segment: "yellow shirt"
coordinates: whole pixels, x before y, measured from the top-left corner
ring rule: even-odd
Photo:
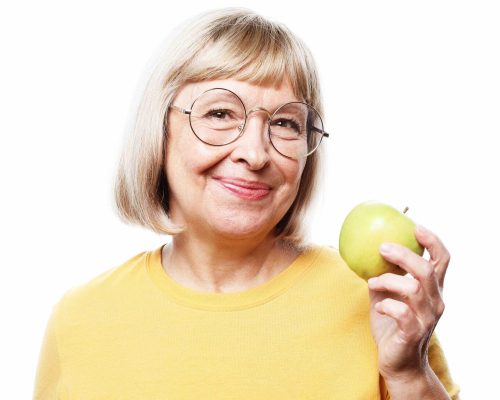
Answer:
[[[377,348],[370,331],[368,285],[350,270],[334,248],[314,246],[303,253],[283,271],[264,284],[239,293],[219,293],[199,292],[180,285],[166,274],[161,265],[161,248],[139,254],[117,267],[107,271],[81,286],[68,291],[55,306],[48,324],[41,352],[35,386],[35,399],[121,399],[217,400],[312,399],[382,399],[377,361]],[[430,350],[431,365],[451,395],[458,394],[458,387],[451,381],[444,357],[434,336]]]

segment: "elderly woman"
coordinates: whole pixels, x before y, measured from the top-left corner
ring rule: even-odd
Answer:
[[[35,399],[396,399],[458,399],[458,387],[451,381],[434,329],[443,310],[441,291],[450,255],[434,233],[417,229],[416,238],[431,253],[428,261],[397,244],[382,255],[411,273],[411,277],[386,274],[370,287],[347,267],[334,248],[306,244],[301,233],[303,215],[311,201],[317,182],[322,147],[328,136],[322,122],[323,110],[316,67],[308,48],[283,25],[271,22],[248,10],[231,8],[209,12],[189,22],[172,42],[148,81],[129,141],[123,152],[117,175],[116,200],[120,214],[126,220],[173,236],[170,243],[140,254],[83,285],[68,291],[54,308],[42,347],[35,389]]]

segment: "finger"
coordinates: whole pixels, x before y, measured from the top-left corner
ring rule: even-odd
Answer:
[[[408,272],[421,283],[422,287],[430,298],[436,298],[440,296],[440,290],[438,281],[433,266],[426,260],[408,248],[397,243],[383,243],[380,249],[381,255],[388,261],[399,266]]]
[[[381,291],[379,291],[369,290],[370,306],[370,308],[374,308],[375,304],[381,301],[386,298],[387,298],[387,294]]]
[[[426,330],[433,328],[441,316],[444,310],[444,303],[439,293],[433,298],[428,296],[423,289],[419,281],[409,276],[401,276],[396,274],[388,273],[375,278],[368,279],[370,297],[373,301],[373,305],[380,301],[388,296],[381,294],[389,292],[389,296],[394,299],[408,304],[416,316],[421,326]]]
[[[450,261],[450,254],[438,236],[426,228],[418,224],[415,231],[415,235],[420,244],[426,248],[430,257],[429,262],[433,267],[441,289],[443,287],[445,275]]]
[[[400,300],[408,304],[416,314],[421,313],[425,313],[429,305],[429,302],[420,282],[416,279],[409,276],[402,276],[391,273],[386,273],[378,277],[369,279],[368,281],[368,285],[371,290],[379,292],[389,292],[392,296],[396,295],[398,300]]]
[[[403,269],[411,274],[415,278],[419,280],[424,284],[426,280],[430,280],[431,283],[434,278],[433,273],[433,269],[429,262],[408,248],[397,243],[383,243],[380,248],[381,255],[388,261],[399,266]]]
[[[407,304],[400,301],[389,298],[385,298],[385,299],[375,304],[375,310],[380,314],[388,316],[394,319],[400,330],[404,335],[406,339],[417,338],[420,331],[420,323],[416,315]]]

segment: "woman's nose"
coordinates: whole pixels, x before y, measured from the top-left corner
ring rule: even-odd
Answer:
[[[269,153],[271,149],[268,132],[269,126],[269,119],[267,113],[259,113],[249,113],[246,122],[240,137],[234,143],[235,146],[231,154],[231,159],[235,162],[246,162],[251,170],[258,170],[264,168],[268,163],[270,159]]]

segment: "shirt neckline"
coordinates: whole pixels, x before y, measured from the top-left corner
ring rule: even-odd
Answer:
[[[255,287],[240,292],[220,293],[197,291],[182,285],[169,276],[163,268],[161,260],[164,245],[146,254],[146,270],[156,286],[171,297],[175,302],[188,307],[214,311],[228,311],[239,310],[254,307],[268,302],[280,295],[288,289],[305,273],[309,270],[320,253],[322,248],[315,246],[306,247],[289,266],[266,282]]]

